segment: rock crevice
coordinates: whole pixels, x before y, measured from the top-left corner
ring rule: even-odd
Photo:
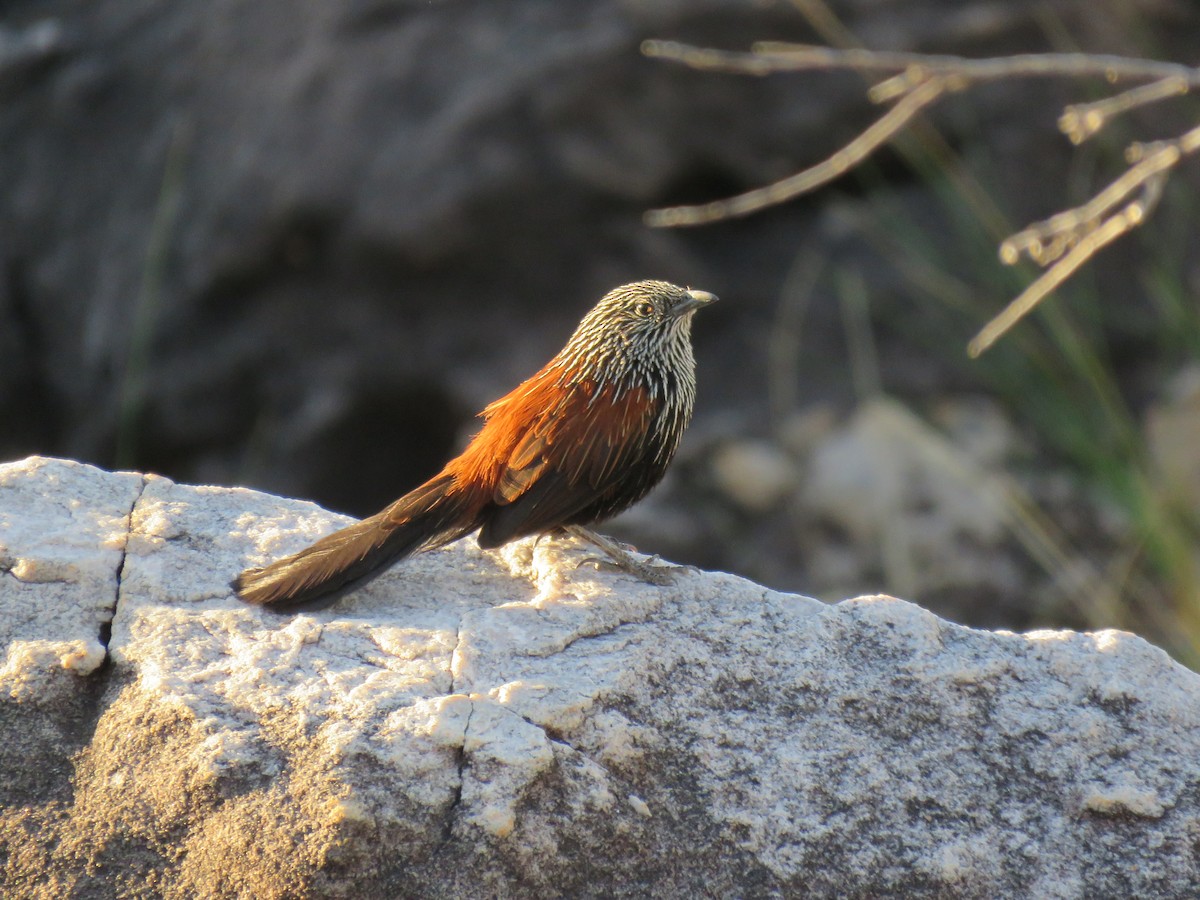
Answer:
[[[121,543],[119,559],[117,563],[115,575],[115,590],[110,615],[107,621],[102,622],[99,638],[105,649],[107,662],[107,649],[111,638],[112,620],[116,615],[116,611],[120,603],[123,577],[127,558],[128,544],[132,531],[135,511],[147,484],[147,478],[142,475],[137,492],[130,504],[125,520],[125,530],[124,539]]]

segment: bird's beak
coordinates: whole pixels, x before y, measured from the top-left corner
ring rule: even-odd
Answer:
[[[684,315],[717,301],[716,295],[705,291],[695,290],[687,290],[684,297],[671,309],[671,314],[676,317]]]

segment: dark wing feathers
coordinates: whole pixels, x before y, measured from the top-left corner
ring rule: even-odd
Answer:
[[[464,495],[452,491],[453,478],[440,475],[406,495],[379,513],[326,536],[303,550],[258,569],[248,569],[239,575],[233,586],[243,600],[283,612],[324,608],[395,561],[416,552],[442,545],[475,529],[477,523],[467,512]]]
[[[506,465],[502,470],[494,492],[493,501],[501,505],[510,504],[524,494],[542,474],[549,462],[549,431],[546,427],[539,428],[535,426],[528,431],[516,445]]]

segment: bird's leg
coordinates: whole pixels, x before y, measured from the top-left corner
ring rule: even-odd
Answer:
[[[564,530],[575,537],[600,549],[608,558],[608,565],[620,571],[626,572],[647,583],[663,586],[673,584],[674,578],[668,568],[653,565],[654,557],[645,562],[638,561],[616,541],[580,525],[565,525]],[[585,560],[595,562],[598,568],[603,561],[594,559]]]

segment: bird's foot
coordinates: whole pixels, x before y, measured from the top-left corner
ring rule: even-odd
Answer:
[[[636,560],[623,544],[581,526],[567,526],[566,530],[578,538],[591,544],[604,552],[606,558],[590,556],[580,561],[577,565],[592,564],[598,569],[623,572],[632,575],[642,581],[659,586],[666,586],[674,583],[673,567],[653,565],[659,559],[658,555],[644,561]]]
[[[649,561],[639,562],[630,558],[628,564],[608,558],[596,557],[587,557],[578,563],[577,568],[589,563],[599,570],[621,572],[631,575],[641,581],[658,586],[668,586],[674,584],[674,575],[669,567],[652,565],[650,561],[659,557],[654,557]]]

